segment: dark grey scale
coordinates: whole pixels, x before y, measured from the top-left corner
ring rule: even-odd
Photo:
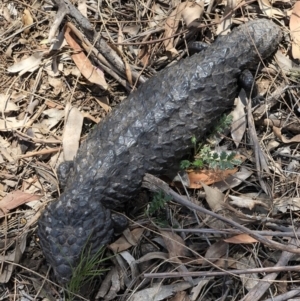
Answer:
[[[95,252],[102,246],[110,242],[115,231],[119,232],[118,226],[126,225],[118,217],[112,216],[110,210],[120,206],[136,196],[139,191],[145,172],[160,175],[176,170],[181,159],[193,145],[191,141],[192,135],[200,140],[218,119],[223,112],[232,107],[234,99],[240,88],[237,83],[240,73],[250,66],[256,67],[261,59],[270,56],[277,48],[282,36],[280,29],[271,21],[262,19],[249,22],[234,29],[229,35],[220,37],[207,49],[163,70],[143,84],[98,124],[81,146],[73,162],[73,166],[70,172],[64,171],[67,176],[64,190],[58,200],[48,205],[40,218],[38,232],[42,249],[47,260],[52,267],[60,283],[67,283],[72,275],[72,271],[78,264],[80,257],[86,246]]]

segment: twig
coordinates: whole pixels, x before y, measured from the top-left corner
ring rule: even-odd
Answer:
[[[244,274],[263,273],[274,273],[274,272],[278,273],[284,271],[295,271],[299,272],[300,268],[299,264],[296,266],[279,266],[263,268],[243,269],[226,270],[215,272],[206,271],[198,272],[176,272],[154,273],[145,273],[144,276],[146,278],[169,278],[188,277],[186,276],[195,277],[208,277],[228,275],[232,275],[232,276]],[[256,298],[252,299],[250,300],[259,300]],[[260,280],[259,285],[261,285],[262,284]],[[270,281],[269,285],[273,284]]]
[[[180,232],[194,233],[211,234],[235,235],[238,235],[243,233],[242,231],[233,229],[218,230],[214,229],[187,229],[175,228],[177,229],[169,228],[160,228],[161,231]],[[293,232],[294,231],[289,232],[271,231],[255,231],[255,230],[251,232],[263,236],[286,237],[290,237],[293,238],[298,237],[297,233]],[[299,236],[300,238],[300,233]]]

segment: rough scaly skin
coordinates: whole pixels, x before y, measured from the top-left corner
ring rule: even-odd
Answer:
[[[63,283],[68,282],[72,274],[72,267],[76,266],[81,253],[87,242],[94,252],[111,240],[113,229],[110,210],[135,197],[141,185],[145,172],[157,175],[161,175],[178,169],[178,165],[183,155],[192,147],[191,139],[194,135],[199,139],[215,124],[225,110],[232,106],[238,89],[237,80],[240,73],[246,68],[257,66],[261,58],[266,58],[276,50],[281,39],[280,29],[272,22],[267,20],[255,20],[247,23],[233,30],[229,35],[218,38],[215,43],[206,50],[181,61],[177,64],[164,70],[150,79],[124,101],[95,128],[80,148],[74,162],[74,169],[68,179],[66,188],[58,200],[47,206],[39,221],[39,232],[40,241],[45,257],[53,268],[58,279]]]

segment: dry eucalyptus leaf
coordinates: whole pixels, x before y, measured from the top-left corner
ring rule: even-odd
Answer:
[[[214,184],[213,183],[213,188],[215,188],[222,192],[228,189],[229,188],[233,188],[241,184],[241,183],[252,175],[253,171],[248,169],[244,167],[241,167],[240,171],[238,172],[233,175],[229,176],[223,181],[218,182]]]
[[[258,241],[250,236],[251,235],[245,234],[244,233],[242,234],[236,235],[232,237],[225,239],[224,238],[224,242],[235,244],[252,244],[258,242]]]
[[[269,1],[270,0],[258,0],[259,6],[263,13],[267,16],[271,18],[277,17],[275,18],[285,17],[284,13],[280,10],[276,8],[275,9]]]
[[[162,284],[155,285],[151,288],[144,289],[133,294],[132,298],[129,300],[134,301],[157,301],[164,300],[170,297],[176,292],[185,290],[191,288],[192,286],[191,284],[185,281],[183,282],[184,281],[180,282],[175,282],[174,284],[168,285],[160,285]]]
[[[0,260],[3,264],[3,266],[1,270],[0,279],[0,283],[7,283],[10,279],[16,265],[14,265],[19,263],[26,246],[26,242],[27,234],[23,234],[18,240],[15,247],[12,252],[11,250],[8,255],[0,255]],[[11,262],[12,264],[8,263]]]
[[[224,35],[228,33],[232,24],[232,13],[236,7],[237,5],[236,0],[228,0],[227,3],[224,13],[224,17],[222,20],[222,22],[220,22],[217,28],[216,34],[219,35]]]
[[[244,102],[245,104],[246,96],[245,92],[242,88],[236,101],[236,105],[234,109],[230,114],[233,118],[231,126],[231,135],[236,146],[237,147],[238,147],[244,135],[246,128],[246,120],[245,107]]]
[[[0,112],[3,113],[1,112],[7,113],[13,111],[19,111],[19,106],[18,106],[13,102],[10,100],[8,99],[10,98],[9,95],[1,94],[0,95]]]
[[[7,117],[3,120],[4,119],[0,119],[0,131],[9,131],[14,130],[18,128],[23,126],[24,125],[24,121],[22,120],[17,120],[17,118],[15,117]]]
[[[71,28],[66,26],[65,33],[65,38],[69,46],[73,48],[74,52],[71,56],[78,69],[79,69],[82,75],[90,82],[100,86],[103,90],[107,90],[108,88],[108,84],[107,84],[103,73],[100,69],[93,66],[91,62],[77,42],[72,38],[71,33],[72,33]]]
[[[195,2],[188,2],[186,6],[183,10],[182,13],[182,17],[185,23],[188,28],[192,26],[197,26],[199,22],[196,22],[202,17],[204,10],[204,1],[197,1]]]
[[[222,192],[215,188],[212,188],[204,184],[202,184],[206,194],[206,200],[210,208],[213,212],[217,212],[221,210],[222,210],[225,197],[225,196]]]
[[[290,139],[287,139],[281,132],[281,128],[279,128],[275,126],[273,126],[273,131],[277,138],[278,138],[284,143],[296,143],[294,142],[299,143],[300,141],[300,134],[294,136]]]
[[[78,7],[77,7],[79,11],[83,16],[87,18],[87,7],[86,0],[79,0],[78,3]]]
[[[64,116],[64,112],[65,111],[54,108],[53,108],[46,110],[42,113],[47,116],[48,116],[48,118],[44,118],[41,123],[45,130],[46,129],[50,130],[61,121]]]
[[[189,252],[185,246],[185,243],[183,239],[177,234],[172,232],[164,231],[160,231],[164,240],[166,247],[169,253],[170,258],[174,258],[180,256],[187,256]]]
[[[38,200],[43,196],[39,195],[36,195],[30,194],[17,190],[7,194],[0,202],[0,217],[5,217],[3,216],[9,212],[9,211],[18,207],[23,204],[36,200]]]
[[[149,23],[149,28],[154,28],[158,26],[158,25],[162,25],[162,23],[165,19],[166,18],[166,14],[159,3],[154,3],[151,10],[153,14],[153,18],[152,19]]]
[[[290,29],[290,33],[292,41],[292,55],[294,59],[300,59],[300,1],[296,1],[296,2],[292,11],[292,13],[290,17],[290,23],[289,25]]]
[[[33,54],[25,59],[22,60],[7,68],[7,71],[13,73],[17,73],[19,72],[21,76],[22,75],[27,72],[32,72],[36,70],[39,66],[41,62],[45,52],[43,51],[38,51]]]
[[[219,241],[218,241],[209,246],[209,247],[206,252],[204,257],[210,262],[214,262],[225,256],[228,250],[228,244],[225,242],[221,240]],[[209,263],[205,261],[204,260],[204,265],[209,265]]]
[[[274,200],[274,208],[283,213],[286,213],[288,209],[289,210],[294,211],[299,211],[300,209],[300,198],[295,198],[283,197]]]
[[[25,27],[33,24],[34,21],[30,11],[27,9],[25,9],[23,13],[22,20]],[[24,33],[27,34],[30,32],[30,28],[28,28],[24,30]]]
[[[67,109],[68,105],[65,110],[68,112],[64,131],[63,138],[63,146],[64,160],[68,161],[73,160],[77,152],[79,145],[80,138],[83,122],[83,116],[80,111],[76,108],[74,107],[69,110]]]
[[[53,94],[57,96],[58,95],[63,91],[63,82],[61,78],[54,77],[50,76],[48,76],[48,81],[50,85],[54,88],[53,93]]]
[[[255,287],[259,282],[260,280],[257,273],[254,273],[250,274],[243,274],[239,275],[240,278],[243,283],[243,287],[245,287],[248,291]],[[241,270],[255,268],[257,267],[254,259],[250,257],[240,256],[235,256],[237,260],[236,264],[236,268]]]
[[[171,37],[176,33],[181,18],[184,18],[187,26],[191,25],[194,21],[200,19],[203,13],[204,6],[202,2],[200,4],[188,1],[180,3],[174,10],[167,19],[165,23],[165,29],[164,38],[170,38],[164,41],[165,49],[174,55],[176,55],[177,51],[174,44],[174,37]]]
[[[135,238],[130,240],[130,241],[123,236],[122,236],[114,242],[113,243],[109,245],[109,248],[115,253],[124,251],[128,249],[133,246],[137,245],[137,244],[141,237],[144,231],[144,229],[142,228],[137,228],[130,231],[130,234]]]

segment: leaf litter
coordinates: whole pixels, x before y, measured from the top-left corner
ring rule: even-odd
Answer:
[[[72,159],[87,133],[132,91],[157,72],[189,54],[187,44],[196,39],[211,44],[218,35],[231,31],[232,26],[263,15],[273,19],[285,31],[285,38],[275,56],[275,61],[270,60],[258,69],[256,80],[261,100],[249,109],[242,101],[233,108],[231,128],[217,134],[213,147],[244,156],[240,164],[231,169],[222,170],[205,165],[200,168],[188,171],[190,184],[171,186],[177,195],[170,201],[161,200],[162,207],[152,217],[147,214],[147,203],[153,196],[148,192],[142,192],[137,203],[128,205],[126,212],[131,226],[106,250],[107,256],[114,255],[104,266],[110,269],[81,293],[83,301],[92,296],[109,300],[220,300],[238,300],[265,300],[276,297],[283,298],[290,291],[296,299],[300,291],[292,285],[298,281],[297,273],[288,271],[297,265],[297,259],[291,254],[297,243],[300,203],[298,194],[299,172],[299,36],[299,1],[252,1],[248,2],[228,1],[149,1],[145,2],[123,2],[109,1],[101,3],[78,1],[78,9],[86,16],[108,44],[103,53],[99,52],[80,31],[80,26],[70,18],[63,28],[53,22],[57,12],[46,10],[49,2],[37,1],[4,2],[0,8],[1,70],[0,106],[1,110],[0,129],[0,202],[2,210],[1,225],[1,294],[5,297],[13,295],[23,301],[27,293],[32,299],[39,295],[51,300],[63,299],[63,295],[53,282],[39,247],[35,226],[41,211],[47,202],[55,199],[60,191],[55,171],[64,154],[64,159]],[[175,203],[176,197],[208,209],[213,216]],[[256,268],[274,268],[272,272],[251,272]],[[206,272],[207,276],[193,276],[194,272]],[[234,269],[242,272],[237,278],[231,273]],[[208,275],[223,270],[223,275]],[[170,273],[179,273],[174,280]],[[231,286],[223,285],[230,278]],[[281,273],[277,273],[276,267],[282,267]],[[54,40],[56,44],[50,45],[48,40]],[[209,173],[209,181],[202,177]],[[266,240],[257,239],[256,233]],[[248,233],[242,231],[246,226]]]

